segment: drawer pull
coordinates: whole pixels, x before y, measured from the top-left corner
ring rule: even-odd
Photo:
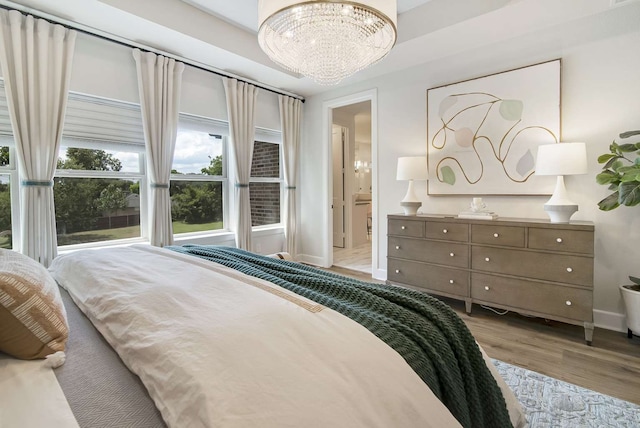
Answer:
[[[400,272],[399,268],[398,270],[397,268],[395,271],[396,274],[399,274]]]
[[[401,229],[404,230],[406,229],[406,226],[401,226]]]
[[[557,238],[556,241],[558,243],[562,243],[563,241],[563,239],[561,238]]]
[[[454,280],[452,279],[450,279],[449,282],[450,284],[454,284]]]
[[[395,249],[398,250],[400,249],[400,246],[396,245],[398,246],[395,246]]]
[[[489,262],[490,260],[489,256],[488,258],[487,256],[485,259],[486,262]]]
[[[571,306],[572,304],[573,303],[569,300],[568,300],[565,302],[567,306]]]
[[[499,236],[499,234],[498,233],[494,233],[493,236],[494,238],[498,238]]]
[[[569,267],[565,270],[569,273],[573,272],[573,269],[570,267]]]
[[[443,229],[443,233],[445,234],[449,232],[448,231],[447,229]]]
[[[488,286],[486,286],[484,287],[485,291],[489,291],[490,289],[490,287]]]
[[[448,255],[450,255],[450,257],[454,257],[456,255],[452,252]]]

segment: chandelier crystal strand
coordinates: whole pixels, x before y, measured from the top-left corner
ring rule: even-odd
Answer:
[[[345,78],[375,63],[388,54],[396,40],[395,16],[391,19],[376,9],[360,3],[343,2],[341,3],[317,1],[293,4],[274,13],[262,21],[259,31],[258,39],[261,47],[274,62],[287,69],[311,78],[318,83],[326,85],[336,84]]]

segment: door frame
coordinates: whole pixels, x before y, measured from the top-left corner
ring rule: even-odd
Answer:
[[[327,149],[325,155],[328,162],[325,163],[325,175],[327,179],[326,193],[324,198],[325,202],[325,212],[329,222],[325,238],[324,259],[327,266],[333,266],[333,226],[332,203],[333,194],[332,153],[332,137],[333,109],[369,100],[371,104],[371,149],[372,201],[372,277],[385,279],[387,273],[379,270],[378,243],[378,176],[377,172],[378,160],[377,88],[368,90],[326,101],[323,104],[322,120],[323,130],[323,140]]]

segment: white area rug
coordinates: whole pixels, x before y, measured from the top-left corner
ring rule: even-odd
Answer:
[[[640,428],[640,406],[540,374],[529,370],[511,365],[497,360],[493,360],[498,370],[525,409],[530,428],[562,427],[571,428],[603,428],[607,427],[616,428]]]

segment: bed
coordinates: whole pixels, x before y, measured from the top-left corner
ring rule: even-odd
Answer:
[[[328,297],[319,298],[312,292],[302,292],[285,280],[269,276],[261,267],[283,269],[287,275],[322,275],[325,285],[342,281],[342,277],[285,260],[277,260],[233,249],[223,249],[222,255],[200,247],[159,248],[140,245],[128,247],[77,251],[57,257],[49,271],[61,287],[70,325],[67,362],[55,372],[80,427],[98,426],[173,427],[414,427],[499,426],[526,426],[522,408],[481,349],[475,345],[483,366],[472,365],[474,373],[460,372],[464,390],[472,377],[491,381],[495,386],[483,386],[476,392],[482,400],[479,407],[494,408],[487,397],[497,390],[507,411],[506,415],[477,415],[478,408],[461,417],[460,407],[471,406],[473,397],[455,394],[447,383],[456,381],[444,376],[429,388],[425,379],[434,368],[411,367],[425,363],[410,345],[407,349],[385,336],[389,320],[382,322],[382,333],[350,313],[359,303],[350,302],[342,309]],[[368,292],[395,295],[398,287],[372,284]],[[436,352],[443,345],[434,341]],[[355,285],[367,289],[366,282]],[[348,280],[343,287],[354,287]]]

